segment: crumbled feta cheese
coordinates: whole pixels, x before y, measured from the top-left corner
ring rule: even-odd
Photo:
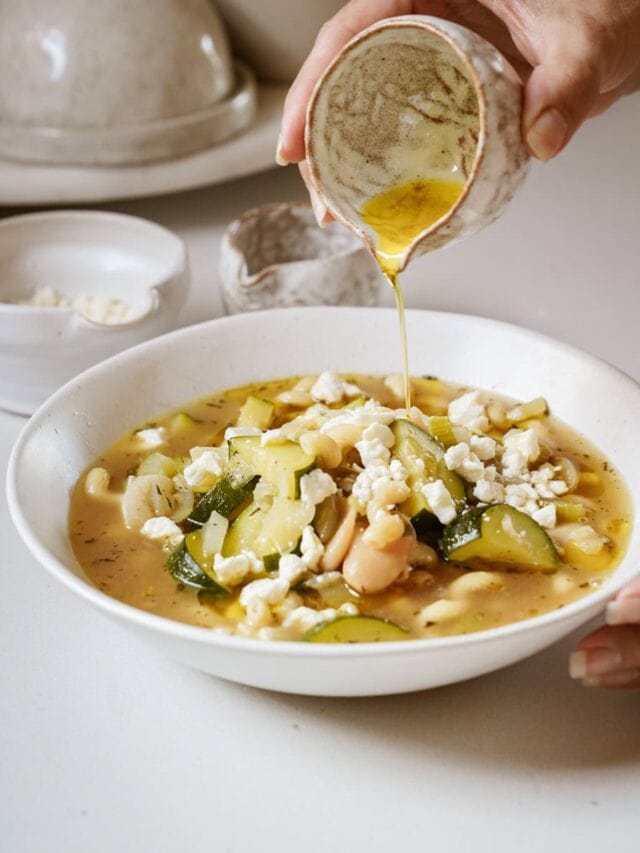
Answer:
[[[242,553],[228,557],[224,557],[219,553],[214,556],[213,568],[217,577],[222,584],[233,586],[242,582],[251,571],[249,559],[246,554]]]
[[[442,479],[425,484],[422,488],[422,492],[429,504],[430,509],[442,524],[447,524],[454,520],[457,514],[454,502]]]
[[[317,610],[304,606],[296,608],[287,615],[283,622],[284,627],[293,628],[305,632],[319,624],[325,622],[330,622],[341,616],[351,616],[358,615],[358,607],[351,602],[347,602],[336,609],[332,608],[328,608],[323,610]]]
[[[527,514],[531,515],[538,510],[538,496],[536,491],[529,483],[519,483],[515,484],[510,484],[505,487],[505,495],[504,502],[509,505]]]
[[[530,428],[526,430],[512,429],[504,436],[503,442],[502,465],[502,474],[505,479],[519,478],[528,471],[529,463],[535,462],[538,458],[540,453],[540,447],[537,434],[534,429]]]
[[[410,490],[406,483],[408,474],[401,462],[394,459],[388,464],[379,464],[370,466],[360,472],[353,485],[351,493],[362,506],[366,506],[371,500],[375,500],[381,495],[390,491],[388,487],[393,484],[395,493],[393,500],[384,503],[400,503],[409,496]]]
[[[296,592],[290,591],[286,596],[283,602],[278,607],[278,615],[281,621],[295,608],[303,605],[303,599]]]
[[[367,426],[364,430],[362,436],[363,440],[368,441],[378,441],[386,448],[392,448],[395,442],[395,438],[392,430],[385,424],[375,422]]]
[[[328,497],[337,491],[337,485],[331,476],[320,469],[315,469],[310,472],[302,476],[300,480],[300,493],[302,501],[316,505],[320,503]]]
[[[306,632],[320,623],[334,621],[338,615],[337,609],[329,608],[322,610],[318,610],[305,606],[301,606],[296,608],[286,615],[283,621],[283,626],[287,628],[294,628],[302,632]]]
[[[315,404],[304,410],[299,416],[284,424],[280,428],[285,438],[289,440],[297,440],[302,432],[312,429],[317,429],[325,423],[332,413],[326,406],[319,404]]]
[[[539,469],[531,472],[530,481],[536,490],[540,498],[551,500],[560,495],[564,494],[568,491],[568,487],[566,483],[559,479],[555,479],[556,470],[550,465],[544,465]]]
[[[45,286],[36,289],[29,299],[20,301],[16,304],[26,304],[44,307],[71,308],[94,322],[107,325],[113,325],[131,322],[140,314],[140,308],[117,298],[98,293],[81,293],[70,298],[60,293],[51,287]]]
[[[305,581],[305,585],[313,589],[319,590],[319,591],[342,582],[344,577],[340,571],[329,571],[313,576]]]
[[[162,426],[157,428],[150,428],[139,430],[136,434],[138,440],[144,448],[151,449],[156,448],[164,444],[166,440],[166,431]]]
[[[390,450],[377,438],[370,440],[363,439],[355,443],[355,449],[359,452],[362,464],[365,468],[378,464],[384,464],[388,462],[390,458]]]
[[[225,441],[238,437],[261,436],[263,431],[256,427],[244,427],[230,426],[225,429],[224,438]]]
[[[309,570],[314,571],[318,568],[319,563],[324,553],[324,546],[311,525],[307,525],[303,531],[300,545],[301,557],[304,564]]]
[[[461,476],[468,481],[473,483],[477,482],[482,478],[484,471],[484,466],[482,462],[474,452],[472,452],[468,444],[461,442],[447,449],[444,459],[446,467],[450,470],[456,471]]]
[[[167,517],[161,516],[147,519],[141,529],[141,533],[146,537],[153,540],[162,540],[168,545],[175,547],[185,538],[183,533],[176,523]]]
[[[263,561],[252,551],[248,550],[244,550],[239,554],[224,558],[219,552],[214,558],[213,568],[216,575],[222,584],[233,586],[239,584],[249,576],[262,574],[264,571],[264,566]]]
[[[474,432],[482,432],[488,429],[489,425],[489,421],[486,413],[486,408],[478,391],[471,391],[457,398],[450,403],[448,409],[448,416],[452,423],[465,427]]]
[[[184,477],[187,485],[194,489],[207,484],[211,477],[217,477],[221,475],[224,466],[228,459],[228,447],[224,445],[220,447],[195,447],[190,451],[192,462],[184,468]]]
[[[374,400],[367,400],[364,405],[351,409],[334,410],[333,412],[328,412],[324,423],[321,428],[323,432],[332,427],[343,424],[353,424],[366,427],[372,424],[380,424],[387,425],[392,423],[397,418],[398,411],[382,406]]]
[[[304,575],[307,570],[305,563],[302,558],[294,554],[287,554],[280,557],[279,564],[279,577],[287,582],[290,586],[296,583]]]
[[[535,511],[531,514],[531,518],[544,528],[553,528],[556,524],[556,506],[552,502]]]
[[[481,502],[489,504],[494,503],[500,503],[504,502],[505,496],[504,486],[496,481],[483,478],[476,483],[472,494]]]
[[[496,453],[496,444],[495,440],[488,436],[471,435],[469,443],[471,449],[481,461],[488,461],[494,458]]]
[[[363,466],[368,467],[374,465],[387,463],[390,458],[390,449],[393,445],[395,440],[392,430],[385,424],[378,422],[374,422],[366,426],[362,433],[362,439],[354,445],[359,452]]]
[[[283,602],[289,590],[289,585],[287,581],[279,577],[277,578],[263,578],[253,581],[245,586],[241,591],[239,600],[241,605],[247,608],[257,601],[261,601],[269,605],[276,605]]]
[[[401,409],[397,410],[397,419],[404,417],[428,433],[430,433],[430,423],[429,416],[425,415],[417,406],[412,406],[408,411],[405,409]]]
[[[284,443],[289,440],[282,428],[268,429],[261,436],[261,445],[264,446],[279,445]]]
[[[310,394],[314,400],[331,405],[339,402],[345,398],[356,397],[362,393],[361,389],[355,384],[346,382],[334,372],[326,371],[320,374],[310,390]]]

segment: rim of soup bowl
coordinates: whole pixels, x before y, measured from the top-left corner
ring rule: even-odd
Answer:
[[[60,388],[40,407],[23,428],[11,452],[7,471],[6,492],[10,516],[28,550],[48,572],[65,586],[98,608],[119,619],[160,634],[204,644],[226,647],[234,650],[272,655],[320,658],[327,657],[363,657],[412,654],[416,652],[488,643],[497,639],[526,634],[563,622],[584,611],[591,611],[597,603],[599,610],[629,582],[629,577],[615,579],[627,557],[626,553],[603,587],[563,607],[525,620],[469,634],[440,637],[352,644],[315,644],[297,640],[269,640],[228,635],[209,628],[194,626],[147,612],[120,601],[102,592],[87,579],[79,577],[63,562],[53,555],[26,519],[18,497],[18,468],[22,454],[33,433],[45,422],[71,388],[88,381],[92,381],[109,372],[121,361],[126,361],[142,351],[164,347],[169,338],[173,342],[190,335],[196,330],[215,324],[241,324],[247,315],[233,315],[214,319],[168,333],[119,353],[88,369]],[[579,357],[584,361],[605,369],[636,394],[640,393],[640,386],[631,376],[607,361],[581,349],[538,332],[507,322],[455,312],[424,311],[412,308],[408,315],[436,315],[440,318],[482,324],[488,328],[515,331],[525,339],[551,344],[556,350]],[[382,313],[386,309],[374,308],[314,306],[310,307],[275,309],[259,312],[261,318],[285,314],[293,319],[292,312],[312,313],[349,312],[358,313],[361,320],[363,312]]]

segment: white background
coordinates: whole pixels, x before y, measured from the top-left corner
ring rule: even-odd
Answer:
[[[12,531],[3,494],[0,503],[0,849],[8,851],[129,851],[156,853],[167,851],[386,851],[566,851],[637,850],[640,839],[640,693],[606,693],[572,684],[565,673],[570,640],[509,669],[464,684],[408,696],[357,700],[324,700],[271,694],[218,681],[168,662],[48,579]],[[523,191],[498,223],[464,244],[417,261],[405,278],[408,305],[479,314],[512,321],[559,337],[598,354],[640,379],[640,166],[640,100],[636,96],[589,125],[556,163],[535,166]],[[302,196],[293,168],[176,196],[106,206],[158,220],[186,239],[191,255],[194,288],[182,322],[208,318],[222,312],[216,284],[217,244],[226,223],[249,206]],[[0,413],[0,465],[3,470],[23,419]],[[388,370],[398,371],[399,355],[391,344]],[[593,406],[606,406],[606,398],[594,398]]]

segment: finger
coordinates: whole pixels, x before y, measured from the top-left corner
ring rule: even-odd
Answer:
[[[322,228],[333,219],[314,187],[310,176],[310,172],[308,164],[306,160],[302,160],[298,165],[299,172],[308,191],[312,208],[314,214],[318,225]]]
[[[640,624],[640,578],[636,578],[635,580],[625,586],[618,594],[615,600],[609,603],[606,610],[606,620],[608,625]]]
[[[582,680],[586,678],[599,678],[633,670],[640,670],[640,626],[625,625],[616,627],[605,627],[594,632],[579,643],[576,651],[569,656],[569,672],[572,678]]]
[[[405,14],[411,11],[412,3],[408,0],[351,0],[331,19],[320,30],[313,48],[291,87],[285,101],[276,158],[280,165],[302,161],[305,157],[304,132],[307,107],[315,85],[331,62],[352,37],[370,25],[384,18]]]
[[[629,670],[619,671],[609,674],[583,679],[582,684],[589,687],[600,687],[618,689],[640,688],[640,669],[636,668]]]
[[[539,54],[539,62],[534,69],[525,88],[523,123],[523,133],[530,152],[541,160],[549,160],[561,151],[594,108],[600,95],[602,51],[600,40],[596,32],[589,30],[583,22],[568,18],[564,21],[556,21],[546,25],[539,21],[544,44]]]

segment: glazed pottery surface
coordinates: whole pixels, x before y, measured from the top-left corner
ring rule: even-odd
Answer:
[[[420,178],[454,178],[464,183],[464,191],[449,212],[418,236],[403,255],[402,268],[413,257],[472,234],[498,217],[524,178],[529,159],[521,139],[522,86],[514,70],[494,47],[472,31],[451,22],[425,16],[405,16],[387,19],[363,31],[351,40],[318,82],[308,108],[306,132],[307,158],[315,187],[332,214],[353,228],[373,250],[377,241],[374,232],[359,216],[364,202],[388,188]]]

